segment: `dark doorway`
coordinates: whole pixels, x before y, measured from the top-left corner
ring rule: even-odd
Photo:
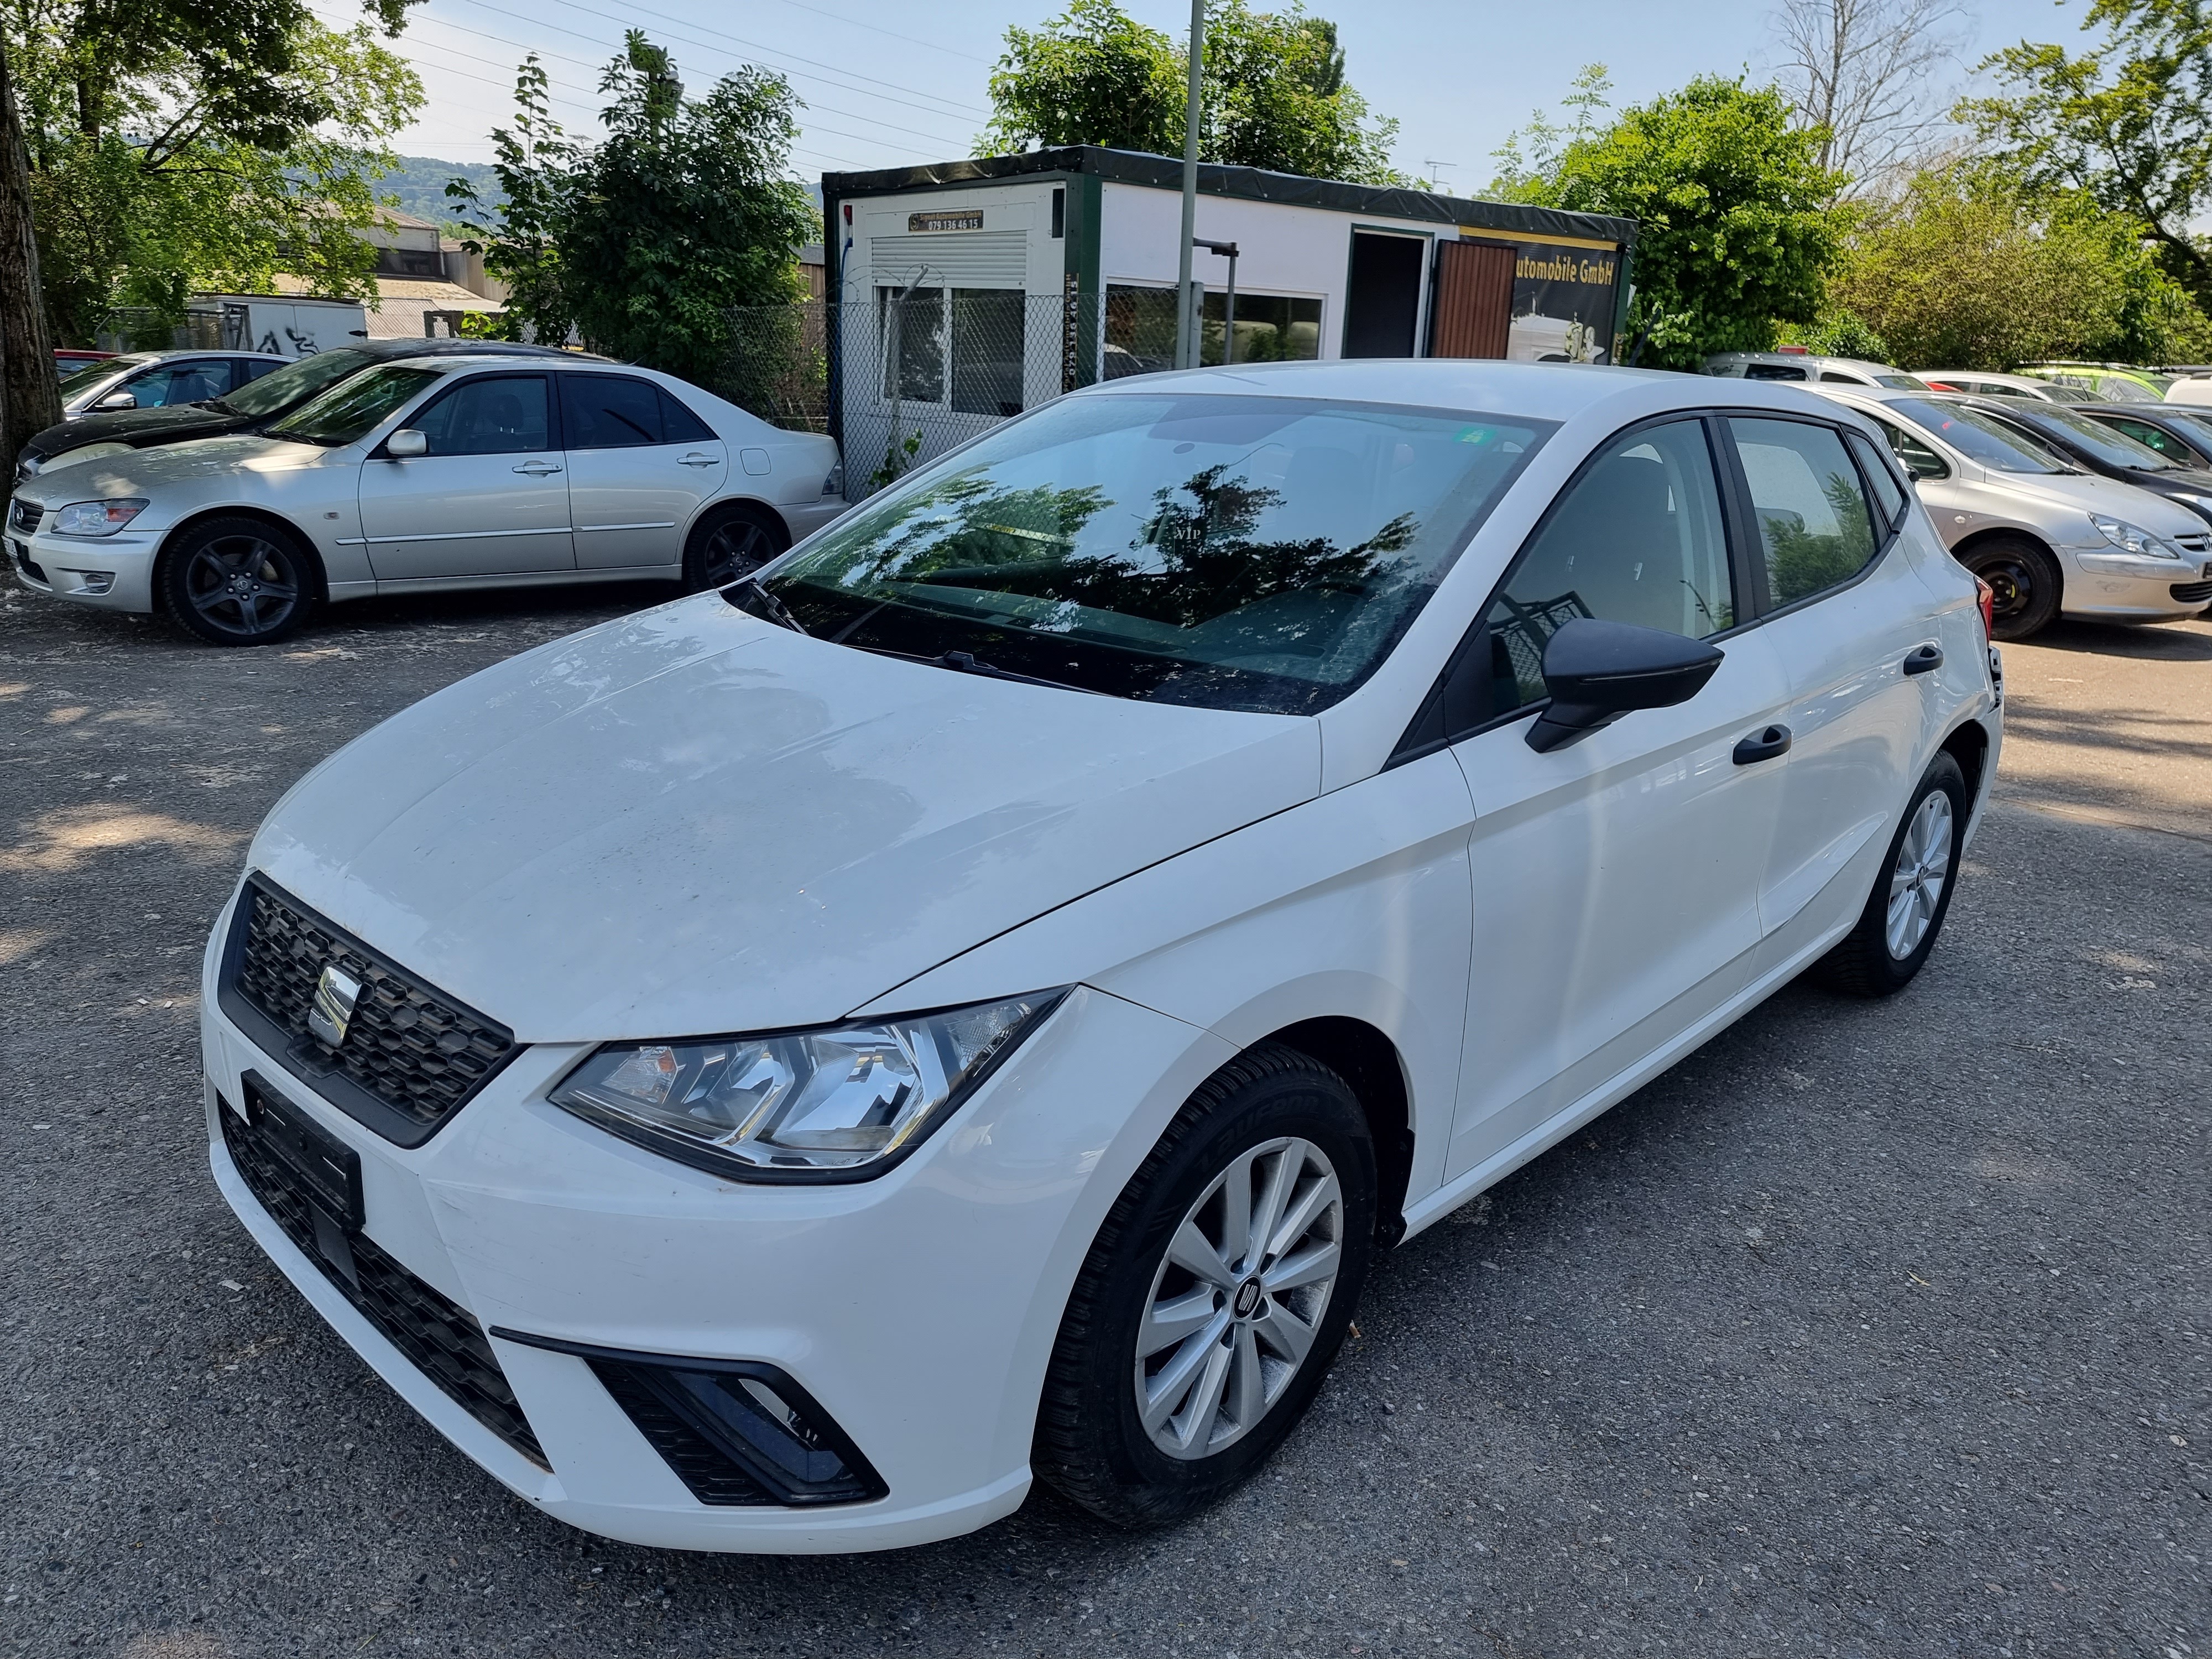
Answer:
[[[1431,355],[1438,357],[1501,359],[1507,356],[1516,250],[1510,246],[1463,240],[1439,243],[1437,252],[1436,295],[1432,309]]]
[[[1421,237],[1353,232],[1343,356],[1347,358],[1402,358],[1414,356],[1425,240]]]

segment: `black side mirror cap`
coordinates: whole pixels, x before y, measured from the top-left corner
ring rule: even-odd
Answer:
[[[1576,742],[1633,710],[1670,707],[1686,702],[1704,688],[1725,656],[1717,647],[1663,630],[1607,621],[1577,618],[1559,628],[1546,645],[1541,666],[1551,702],[1526,734],[1529,747],[1543,753]]]

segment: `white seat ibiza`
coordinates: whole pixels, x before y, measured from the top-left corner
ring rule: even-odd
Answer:
[[[306,777],[269,816],[205,959],[204,1054],[214,1176],[258,1242],[369,1365],[485,1469],[551,1516],[636,1543],[744,1552],[854,1551],[942,1539],[1011,1512],[1036,1477],[1120,1522],[1170,1520],[1229,1490],[1285,1438],[1322,1386],[1372,1261],[1621,1098],[1808,967],[1865,995],[1904,987],[1933,948],[2000,744],[1999,684],[1977,592],[1859,416],[1790,388],[1589,368],[1424,362],[1269,366],[1121,380],[1035,410],[898,483],[746,580],[560,640],[447,689],[363,736]]]

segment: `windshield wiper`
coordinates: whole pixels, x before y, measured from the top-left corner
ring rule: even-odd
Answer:
[[[904,656],[910,659],[960,672],[1054,689],[1069,690],[1092,695],[1103,695],[1086,687],[1011,671],[977,659],[968,652],[954,650],[931,658],[886,651],[885,654]]]
[[[809,631],[779,599],[756,576],[749,575],[739,579],[721,591],[726,601],[750,614],[757,615],[776,624],[810,637]],[[752,599],[760,608],[757,611],[732,596],[741,592]]]

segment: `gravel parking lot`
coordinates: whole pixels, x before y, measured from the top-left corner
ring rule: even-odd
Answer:
[[[2212,1353],[2208,1353],[2208,971],[2212,969],[2212,626],[2059,629],[2010,651],[2010,735],[1997,797],[1929,972],[1887,1006],[1791,988],[1590,1127],[1382,1263],[1316,1417],[1262,1476],[1222,1510],[1168,1534],[1118,1534],[1042,1492],[1014,1518],[969,1538],[891,1556],[776,1559],[689,1556],[607,1544],[541,1517],[452,1450],[357,1361],[252,1246],[208,1178],[197,1067],[197,963],[254,823],[303,770],[383,715],[514,651],[662,596],[639,590],[349,606],[274,651],[222,653],[11,589],[0,602],[0,1654],[222,1659],[298,1655],[1282,1655],[2212,1654]]]

